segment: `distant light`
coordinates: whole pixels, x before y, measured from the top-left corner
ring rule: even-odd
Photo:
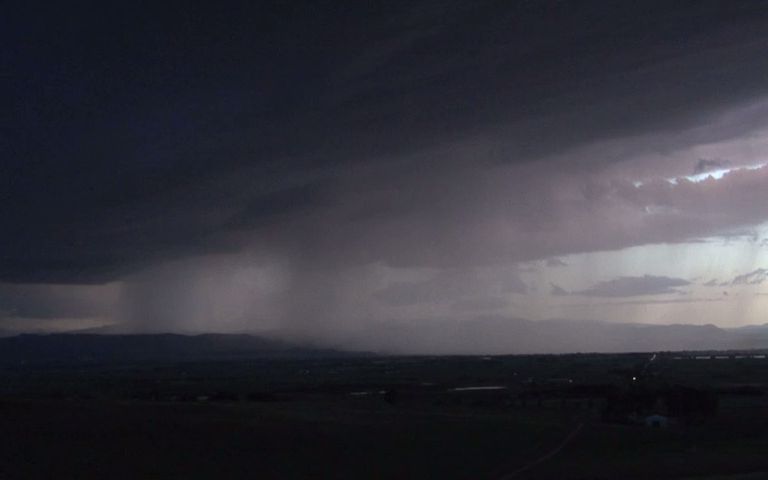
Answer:
[[[695,182],[700,182],[710,178],[717,180],[721,179],[724,175],[733,170],[731,169],[720,169],[684,177],[690,181]]]
[[[762,163],[758,165],[719,169],[692,175],[686,175],[678,177],[672,177],[664,179],[670,184],[677,185],[683,179],[693,183],[699,183],[709,179],[716,180],[720,180],[728,173],[740,171],[753,171],[761,169],[768,166],[768,163]],[[633,187],[638,188],[643,186],[648,182],[641,180],[632,181]]]
[[[638,380],[637,379],[637,377],[633,376],[632,379],[634,381]]]
[[[718,180],[722,179],[727,174],[733,172],[745,170],[748,171],[752,171],[760,169],[768,165],[767,162],[759,165],[753,166],[739,167],[720,169],[688,176],[680,177],[695,183],[698,183],[709,179]],[[679,178],[675,178],[673,179],[669,179],[669,181],[676,184]]]

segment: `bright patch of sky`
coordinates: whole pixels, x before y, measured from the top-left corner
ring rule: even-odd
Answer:
[[[567,267],[543,268],[526,272],[525,279],[536,289],[527,300],[526,313],[541,318],[575,318],[650,323],[711,323],[725,327],[765,323],[768,319],[768,296],[759,294],[768,289],[768,283],[751,285],[732,285],[733,278],[768,266],[768,223],[745,231],[678,244],[653,244],[613,251],[579,254],[562,257]],[[642,277],[648,275],[686,280],[691,284],[676,288],[674,293],[622,298],[600,298],[577,295],[552,295],[554,285],[568,292],[578,292],[596,284],[624,277]]]
[[[746,170],[747,171],[752,171],[760,169],[768,165],[768,163],[765,163],[753,166],[729,168],[723,168],[682,177],[691,182],[698,183],[709,179],[718,180],[722,179],[727,174],[733,172]],[[666,179],[673,184],[677,184],[680,178],[674,178]]]
[[[767,166],[768,163],[762,163],[757,165],[740,167],[726,168],[722,168],[690,175],[685,175],[678,177],[672,177],[666,178],[666,181],[676,186],[682,179],[695,183],[699,183],[708,180],[720,180],[728,174],[733,172],[744,171],[753,171],[761,169]],[[632,185],[639,188],[647,182],[639,180],[635,180]]]

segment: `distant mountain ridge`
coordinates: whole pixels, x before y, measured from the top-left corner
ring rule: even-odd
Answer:
[[[430,354],[495,354],[600,353],[768,349],[768,324],[728,329],[710,325],[692,325],[682,324],[662,325],[566,320],[543,320],[537,321],[497,316],[486,316],[467,321],[428,321],[378,325],[356,337],[349,338],[346,344],[360,345],[362,349],[403,354],[419,353]],[[406,337],[408,342],[401,342]]]
[[[768,349],[768,324],[725,329],[712,325],[657,325],[558,320],[533,321],[501,317],[483,317],[468,321],[418,322],[373,325],[359,337],[349,336],[337,343],[355,351],[320,347],[249,334],[97,334],[93,333],[29,334],[0,338],[0,365],[76,363],[166,362],[339,357],[370,354],[361,352],[378,352],[384,354],[470,354],[535,354],[592,352],[607,353],[663,351],[696,351]]]
[[[299,358],[329,356],[347,356],[351,353],[302,345],[245,334],[202,334],[198,335],[164,334],[136,334],[104,335],[75,333],[71,334],[24,334],[12,337],[0,338],[0,364],[86,363],[177,361],[197,361],[272,358]]]

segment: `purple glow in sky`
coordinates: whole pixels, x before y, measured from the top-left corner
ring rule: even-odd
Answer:
[[[634,5],[543,0],[539,2],[414,2],[337,8],[306,2],[242,4],[236,8],[133,5],[77,11],[58,6],[42,14],[18,8],[0,20],[0,81],[5,102],[1,140],[0,330],[6,333],[58,331],[201,332],[253,332],[347,347],[413,352],[517,352],[520,322],[690,324],[735,327],[768,322],[768,55],[768,6],[760,2],[641,2]],[[468,326],[485,334],[447,341],[440,331],[464,332]]]

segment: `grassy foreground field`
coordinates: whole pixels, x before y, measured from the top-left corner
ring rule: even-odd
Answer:
[[[764,393],[764,360],[702,362],[661,355],[649,364],[647,355],[617,355],[517,357],[456,357],[328,359],[165,364],[14,367],[0,372],[0,479],[68,478],[85,479],[190,479],[227,478],[292,479],[315,478],[352,479],[627,479],[734,480],[768,478],[768,399]],[[715,415],[659,428],[604,417],[607,400],[574,396],[577,392],[594,391],[597,383],[623,394],[686,383],[718,392],[719,406]],[[632,380],[638,370],[648,378]]]
[[[60,401],[4,402],[0,408],[0,430],[3,439],[0,454],[0,478],[383,478],[530,478],[534,479],[627,478],[712,478],[711,473],[768,471],[765,438],[713,438],[705,432],[683,433],[588,422],[573,440],[555,455],[532,468],[512,475],[557,447],[577,421],[558,415],[491,414],[456,411],[406,411],[384,405],[369,406],[295,402],[288,405],[181,405],[157,403],[85,401]]]
[[[486,478],[495,470],[501,472],[534,454],[538,446],[556,440],[565,428],[557,423],[516,418],[500,418],[478,415],[409,413],[383,409],[358,411],[321,405],[296,403],[287,408],[259,405],[186,405],[90,402],[13,402],[0,406],[0,428],[4,445],[0,452],[0,478],[387,478]]]

